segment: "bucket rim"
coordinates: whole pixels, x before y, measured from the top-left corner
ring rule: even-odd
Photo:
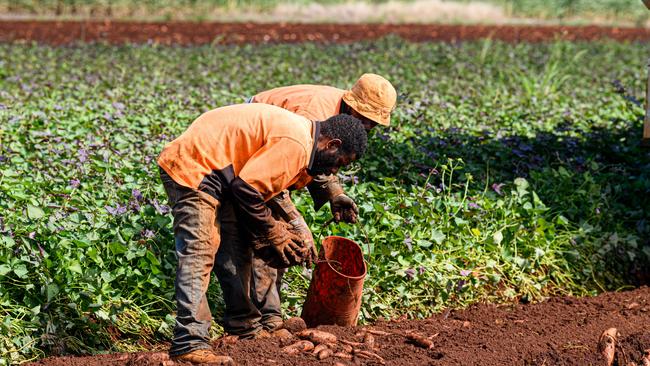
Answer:
[[[357,246],[361,254],[361,258],[363,263],[363,274],[356,276],[350,276],[342,273],[337,270],[331,266],[329,259],[325,258],[325,262],[331,269],[331,270],[345,278],[352,280],[359,280],[364,279],[367,274],[367,264],[365,259],[363,255],[363,252],[360,245],[353,240],[340,236],[335,235],[331,235],[326,237],[322,239],[321,245],[326,240],[330,238],[337,239],[342,239],[346,241],[350,242]],[[325,256],[325,254],[322,255]]]

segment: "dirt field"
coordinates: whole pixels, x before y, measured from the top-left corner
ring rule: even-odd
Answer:
[[[33,41],[55,45],[68,44],[78,42],[107,42],[113,44],[130,43],[191,44],[286,43],[311,41],[326,42],[353,42],[366,39],[374,39],[391,34],[398,35],[406,40],[419,42],[428,41],[457,41],[490,38],[511,42],[534,42],[551,41],[557,39],[589,41],[606,38],[621,41],[650,41],[650,28],[625,28],[594,26],[581,27],[567,26],[522,26],[504,25],[500,26],[478,25],[414,25],[402,24],[398,25],[376,24],[300,24],[204,23],[174,22],[168,23],[100,22],[18,21],[0,21],[0,42],[23,41]]]
[[[633,291],[617,293],[608,293],[592,298],[555,298],[540,304],[509,306],[479,305],[460,311],[449,311],[426,320],[411,320],[380,322],[372,326],[347,328],[329,326],[320,328],[338,335],[338,340],[361,341],[355,334],[362,328],[388,332],[392,335],[375,335],[375,353],[385,360],[385,364],[392,365],[600,365],[597,349],[597,341],[602,331],[610,327],[616,327],[621,335],[619,339],[622,349],[630,361],[639,362],[643,351],[650,348],[650,288],[644,287]],[[347,360],[332,357],[321,361],[309,353],[292,356],[283,353],[280,348],[290,342],[273,339],[266,339],[225,344],[221,341],[214,344],[218,351],[232,356],[239,365],[334,365],[337,361],[347,365],[374,365],[381,364],[379,360],[357,357]],[[140,353],[136,354],[116,354],[93,357],[66,357],[45,359],[31,365],[66,366],[122,365],[173,365],[165,353]],[[407,342],[403,334],[413,331],[432,337],[433,349],[424,349]],[[622,351],[617,354],[622,358]]]

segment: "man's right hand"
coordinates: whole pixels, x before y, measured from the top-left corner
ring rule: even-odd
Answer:
[[[317,253],[315,247],[313,236],[307,224],[302,216],[299,216],[289,222],[290,228],[289,230],[300,237],[302,241],[303,245],[301,248],[301,253],[307,268],[311,268],[312,264],[317,260]]]
[[[304,244],[301,236],[294,233],[289,230],[290,226],[284,222],[278,221],[272,233],[269,233],[269,239],[282,267],[283,268],[298,264],[303,261],[302,248]]]
[[[303,261],[303,251],[304,243],[300,236],[290,231],[290,225],[282,221],[276,221],[272,229],[265,235],[256,237],[252,239],[253,248],[256,256],[265,261],[271,268],[285,268],[299,264]]]

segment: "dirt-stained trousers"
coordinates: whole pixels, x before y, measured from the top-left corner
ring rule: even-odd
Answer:
[[[245,245],[232,202],[228,200],[219,200],[204,192],[179,185],[165,172],[161,170],[161,178],[171,206],[174,219],[173,224],[176,254],[178,259],[175,283],[175,291],[177,306],[177,313],[171,346],[169,352],[173,356],[181,355],[198,349],[209,349],[209,330],[212,318],[206,294],[217,253],[223,251],[231,253],[219,272],[215,270],[220,278],[228,279],[225,285],[229,292],[238,296],[225,297],[226,304],[238,309],[236,316],[248,320],[262,317],[259,312],[253,305],[246,309],[245,304],[252,303],[249,297],[251,278],[252,250],[250,245]]]

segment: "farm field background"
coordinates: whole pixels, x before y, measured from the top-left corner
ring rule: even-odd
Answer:
[[[237,21],[311,23],[439,23],[538,24],[542,23],[585,24],[599,23],[625,25],[647,26],[650,15],[640,0],[549,0],[545,1],[527,0],[327,0],[176,0],[148,1],[117,0],[113,1],[97,0],[0,0],[0,18],[11,19],[20,18],[57,19],[104,19],[109,18],[135,21],[160,20],[218,21],[227,22]]]
[[[354,167],[341,174],[348,191],[360,203],[361,224],[321,226],[330,216],[327,209],[314,213],[308,196],[300,192],[295,199],[318,240],[327,235],[343,235],[361,243],[369,263],[362,310],[362,322],[405,315],[411,318],[427,317],[446,308],[461,308],[480,301],[528,303],[559,295],[590,295],[649,283],[650,277],[649,151],[640,147],[646,60],[650,48],[645,44],[604,42],[586,43],[507,44],[489,40],[455,44],[412,44],[390,36],[378,41],[339,45],[287,45],[192,47],[83,45],[57,48],[33,45],[0,44],[0,361],[4,365],[53,354],[150,349],[169,339],[173,322],[173,277],[175,266],[170,218],[155,161],[164,144],[179,134],[201,113],[215,107],[240,102],[256,92],[281,85],[312,83],[348,87],[364,72],[380,73],[393,82],[400,95],[391,128],[374,130],[368,154]],[[285,279],[285,314],[298,316],[311,273],[294,267]],[[215,283],[208,294],[218,319],[223,305]]]

